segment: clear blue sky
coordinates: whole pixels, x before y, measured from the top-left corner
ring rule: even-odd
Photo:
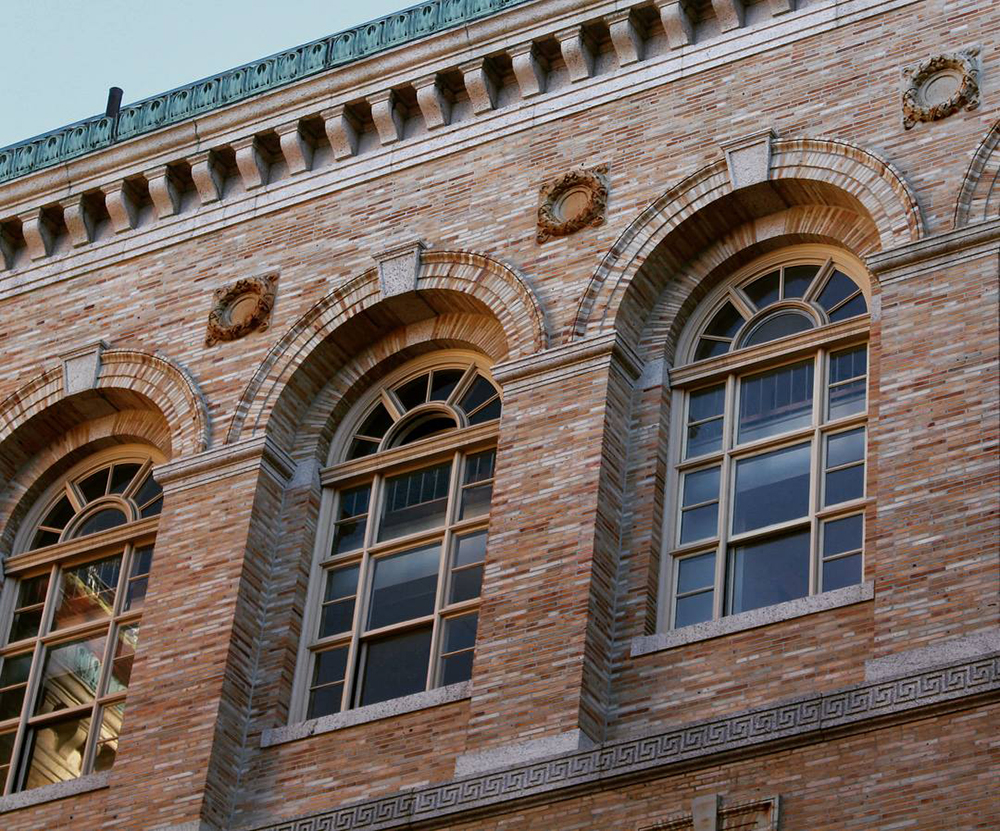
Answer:
[[[125,104],[413,5],[415,0],[145,0],[0,0],[2,47],[0,51],[0,76],[4,97],[0,118],[0,148],[103,111],[110,86],[123,88]]]

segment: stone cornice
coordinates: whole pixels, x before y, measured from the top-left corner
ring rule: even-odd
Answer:
[[[466,87],[490,85],[476,68],[484,56],[515,52],[524,43],[544,40],[555,32],[604,18],[621,5],[620,0],[537,0],[371,59],[315,76],[254,98],[253,108],[232,105],[0,186],[0,228],[33,222],[31,210],[42,205],[57,224],[44,251],[14,246],[9,233],[0,261],[0,298],[20,293],[268,213],[473,147],[701,72],[911,4],[918,0],[821,0],[799,10],[678,47],[645,50],[641,60],[551,84],[537,94],[500,104],[483,99],[479,108],[426,131],[393,139],[366,133],[364,142],[345,107],[378,100],[384,91],[418,85],[433,73],[464,73]],[[254,175],[246,142],[256,135],[280,142],[290,172],[271,180]],[[104,198],[121,222],[117,231],[93,238],[82,193]],[[128,210],[130,194],[117,185],[125,180],[146,180],[155,209],[135,226],[137,212]],[[221,187],[214,154],[243,154],[244,187]],[[171,165],[187,168],[198,190],[188,195],[181,208],[172,195]],[[329,145],[321,154],[302,153],[306,133]],[[389,115],[379,115],[387,131]]]
[[[295,461],[268,436],[264,435],[220,447],[158,466],[154,470],[154,477],[164,488],[165,494],[203,486],[222,479],[259,469],[263,470],[280,482],[287,482],[292,476],[296,467]]]
[[[1000,252],[1000,217],[959,228],[949,232],[925,238],[908,245],[871,255],[866,260],[866,265],[872,273],[880,277],[882,283],[902,279],[931,267],[954,264],[956,255],[975,257],[992,252]]]
[[[501,812],[513,803],[560,791],[604,788],[638,778],[669,774],[672,768],[716,765],[745,752],[755,753],[828,739],[832,731],[867,730],[887,721],[922,717],[936,711],[995,697],[1000,690],[1000,652],[875,683],[867,683],[797,699],[651,735],[606,744],[587,751],[560,755],[546,760],[345,805],[329,811],[259,827],[257,831],[280,831],[294,827],[298,831],[318,831],[332,827],[348,831],[396,828],[471,812]]]

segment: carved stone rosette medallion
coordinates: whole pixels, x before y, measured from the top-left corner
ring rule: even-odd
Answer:
[[[599,226],[605,222],[608,192],[607,164],[588,169],[581,168],[570,171],[541,187],[538,214],[537,242],[542,243],[554,237],[565,236],[587,227]]]
[[[918,64],[902,69],[904,84],[903,100],[904,128],[909,130],[918,122],[927,122],[942,119],[963,109],[975,110],[980,104],[979,71],[979,46],[934,56]]]
[[[209,314],[206,341],[206,345],[211,346],[220,341],[236,340],[254,331],[267,329],[273,306],[278,274],[267,276],[244,278],[216,290],[214,294],[214,305]]]

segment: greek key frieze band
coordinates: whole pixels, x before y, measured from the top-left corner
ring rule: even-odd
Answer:
[[[710,757],[742,747],[819,734],[824,730],[920,709],[948,701],[1000,691],[1000,652],[969,661],[927,670],[920,673],[842,689],[687,726],[656,735],[604,745],[591,750],[340,807],[324,813],[261,827],[257,831],[377,831],[510,802],[537,794],[607,780],[702,757]]]

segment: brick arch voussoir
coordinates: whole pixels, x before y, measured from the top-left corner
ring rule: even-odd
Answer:
[[[320,344],[349,319],[382,300],[377,269],[370,269],[343,284],[321,300],[302,316],[269,352],[246,387],[236,408],[226,438],[227,445],[266,431],[271,413],[284,387]],[[547,332],[541,307],[525,278],[513,268],[487,256],[473,252],[428,250],[422,252],[417,281],[417,290],[444,289],[467,295],[480,301],[500,323],[506,335],[510,357],[519,357],[546,348]]]
[[[775,140],[771,146],[770,180],[795,179],[818,182],[849,194],[862,206],[878,230],[880,251],[920,239],[924,232],[924,224],[914,192],[897,169],[889,162],[871,150],[849,142],[833,139],[794,138]],[[719,160],[704,167],[673,187],[642,212],[617,240],[596,270],[579,304],[568,336],[575,339],[619,328],[623,301],[642,264],[658,245],[685,220],[733,190],[724,160]]]
[[[998,120],[990,128],[974,152],[960,186],[955,208],[953,227],[959,229],[1000,215],[1000,120]]]
[[[159,356],[132,350],[107,350],[102,353],[96,388],[110,390],[127,390],[141,395],[152,403],[169,425],[171,436],[170,450],[174,458],[197,454],[208,448],[210,437],[210,422],[204,400],[194,380],[176,364]],[[66,395],[61,366],[40,373],[0,402],[0,448],[28,420],[60,402]]]

